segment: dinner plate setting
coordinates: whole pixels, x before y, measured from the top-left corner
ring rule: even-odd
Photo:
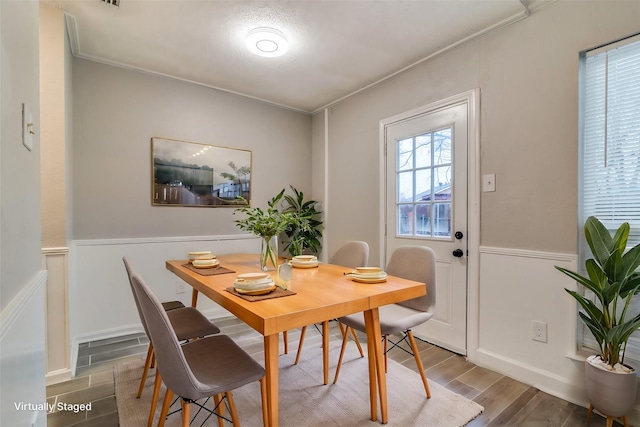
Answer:
[[[316,256],[312,255],[300,255],[293,257],[290,263],[292,267],[297,268],[313,268],[318,267],[318,260]]]
[[[213,268],[218,267],[220,263],[215,255],[213,255],[211,251],[195,251],[188,253],[189,260],[194,268]]]
[[[275,290],[276,286],[270,275],[266,273],[245,273],[237,276],[234,282],[233,287],[238,293],[246,295],[262,295],[267,294]]]
[[[359,267],[355,270],[346,274],[350,279],[356,282],[363,283],[379,283],[386,282],[387,277],[387,273],[383,271],[380,267]]]

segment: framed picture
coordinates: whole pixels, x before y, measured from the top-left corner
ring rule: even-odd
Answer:
[[[152,204],[164,206],[238,207],[238,205],[247,205],[251,198],[251,182],[252,152],[248,150],[238,149],[158,137],[152,137]]]

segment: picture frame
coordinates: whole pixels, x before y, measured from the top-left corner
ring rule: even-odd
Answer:
[[[159,206],[234,207],[249,205],[251,198],[251,184],[252,154],[250,150],[233,148],[161,137],[152,137],[152,205]]]

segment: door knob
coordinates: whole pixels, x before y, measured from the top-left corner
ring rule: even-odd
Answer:
[[[461,249],[455,249],[452,254],[453,254],[454,257],[462,257],[464,253],[463,252]]]
[[[461,239],[464,237],[463,233],[459,231],[456,231],[454,235],[456,239],[460,240]]]

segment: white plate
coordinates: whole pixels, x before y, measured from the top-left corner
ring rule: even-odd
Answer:
[[[293,262],[307,263],[308,262],[317,262],[317,257],[312,255],[300,255],[298,256],[294,256],[292,259]]]
[[[272,279],[267,282],[263,283],[253,283],[241,282],[243,283],[234,282],[233,287],[236,289],[246,291],[257,291],[270,288],[275,285]]]
[[[240,274],[237,276],[237,280],[253,281],[270,278],[270,276],[268,273],[258,272],[254,272],[250,273],[246,273]]]
[[[352,273],[348,274],[348,276],[355,279],[364,280],[386,280],[387,276],[387,273],[383,272],[382,273],[374,274],[362,274]]]
[[[297,268],[314,268],[318,267],[319,263],[318,262],[308,263],[301,263],[293,262],[293,260],[290,264],[292,267]]]
[[[381,283],[386,282],[386,276],[378,278],[367,277],[367,278],[360,277],[356,277],[350,276],[351,280],[355,281],[355,282],[372,284],[375,283]]]
[[[357,267],[355,271],[356,274],[361,275],[378,275],[384,273],[386,273],[379,267]]]
[[[200,260],[215,259],[216,257],[217,256],[213,255],[211,251],[199,251],[195,252],[189,252],[188,255],[188,259],[192,261],[197,259]]]
[[[272,282],[272,278],[271,277],[267,277],[267,278],[256,280],[247,280],[237,279],[233,282],[242,285],[252,286],[253,285],[261,285]]]
[[[196,267],[216,266],[219,265],[219,261],[216,259],[196,259],[192,261],[192,264]]]
[[[264,289],[254,290],[245,290],[236,288],[236,291],[241,294],[246,295],[253,295],[255,296],[260,295],[264,295],[272,292],[278,287],[274,285]]]

